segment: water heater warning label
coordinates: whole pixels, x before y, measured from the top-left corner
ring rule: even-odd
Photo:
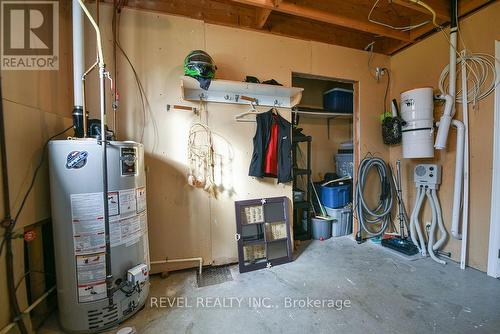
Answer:
[[[137,206],[135,189],[129,189],[127,190],[123,190],[119,191],[119,197],[120,215],[123,217],[131,216],[136,214],[136,210]]]
[[[146,189],[145,187],[141,187],[136,189],[137,210],[137,213],[140,213],[146,210]]]
[[[74,249],[76,254],[86,254],[99,252],[105,250],[105,238],[104,213],[104,209],[102,193],[88,193],[84,194],[71,194],[71,207],[73,231],[73,235]]]
[[[105,261],[106,257],[105,253],[95,253],[97,254],[81,255],[76,256],[77,277],[78,291],[78,298],[79,302],[88,302],[103,299],[107,297],[106,290],[106,282],[105,284],[106,272]]]
[[[80,303],[87,302],[95,301],[104,299],[107,297],[106,286],[105,280],[103,282],[87,284],[85,285],[78,285],[78,295]]]

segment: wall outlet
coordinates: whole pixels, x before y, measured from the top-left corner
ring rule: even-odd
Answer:
[[[379,81],[384,74],[385,76],[385,69],[380,67],[377,67],[375,71],[375,76],[377,81]]]

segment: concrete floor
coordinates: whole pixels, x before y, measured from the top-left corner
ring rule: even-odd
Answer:
[[[169,297],[168,301],[175,301],[174,297],[185,297],[180,302],[186,302],[190,307],[179,306],[151,307],[150,302],[146,308],[121,326],[135,326],[139,333],[155,334],[160,333],[338,333],[500,333],[500,281],[473,269],[461,270],[455,262],[442,266],[429,259],[410,261],[368,242],[360,246],[346,236],[321,242],[313,240],[293,263],[240,275],[237,266],[231,266],[233,281],[201,288],[197,288],[195,270],[175,273],[164,280],[157,276],[152,277],[150,298]],[[44,334],[60,333],[55,314],[38,333]],[[303,305],[307,297],[319,300],[319,307]],[[249,305],[249,297],[262,302],[262,307]],[[297,301],[295,307],[288,307],[293,300]]]

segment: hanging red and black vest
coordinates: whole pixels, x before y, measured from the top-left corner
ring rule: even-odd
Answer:
[[[291,123],[278,114],[273,114],[272,109],[267,112],[256,115],[257,128],[253,141],[254,148],[249,170],[249,176],[262,177],[273,177],[278,179],[278,183],[285,183],[292,180],[292,158]]]

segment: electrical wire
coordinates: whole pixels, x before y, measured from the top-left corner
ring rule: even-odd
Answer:
[[[400,27],[391,25],[383,22],[378,21],[372,18],[372,15],[374,11],[378,4],[379,4],[380,0],[376,0],[371,9],[367,17],[370,22],[383,26],[396,30],[406,32],[423,26],[431,22],[431,21],[428,20],[415,25],[401,26]],[[411,0],[414,2],[416,1]]]
[[[457,78],[462,69],[462,64],[465,64],[471,75],[468,76],[471,87],[467,89],[467,102],[476,105],[478,101],[482,100],[494,92],[495,89],[498,84],[495,63],[499,61],[494,56],[483,53],[470,53],[464,49],[459,55],[456,65],[457,67]],[[450,65],[448,64],[441,73],[439,81],[439,89],[444,96],[448,93],[448,80]],[[456,95],[456,100],[458,103],[462,103],[462,95],[463,87],[457,90]]]
[[[115,10],[117,14],[116,17],[117,22],[116,25],[116,36],[115,43],[118,48],[129,65],[133,73],[139,93],[141,102],[141,106],[143,115],[143,125],[140,138],[140,142],[143,143],[144,141],[144,136],[147,120],[147,115],[148,113],[153,126],[154,138],[153,144],[152,151],[155,151],[157,146],[158,142],[159,129],[152,111],[151,105],[147,96],[146,92],[138,74],[133,64],[128,55],[125,51],[121,45],[120,40],[120,34],[119,34],[121,18],[121,8],[123,7],[124,1],[122,1],[116,6]]]
[[[385,91],[384,96],[384,106],[383,110],[384,114],[386,112],[387,104],[387,99],[390,86],[391,79],[390,74],[390,73],[389,69],[385,68],[382,68],[382,71],[385,71],[387,74],[387,82]]]
[[[419,0],[408,0],[423,7],[429,11],[432,15],[433,16],[432,21],[433,25],[439,28],[441,28],[441,27],[437,22],[437,15],[434,9],[430,6],[424,2]]]

